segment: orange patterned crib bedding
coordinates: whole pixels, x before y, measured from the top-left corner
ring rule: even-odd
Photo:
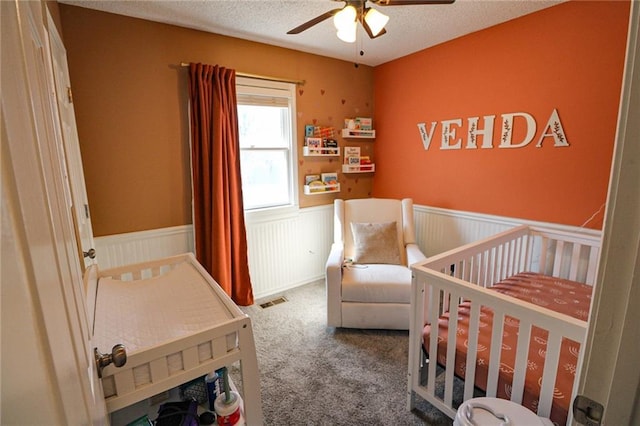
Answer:
[[[524,272],[509,278],[493,286],[493,290],[584,321],[588,318],[592,290],[591,286],[567,280],[534,273]],[[580,346],[577,342],[564,338],[561,347],[550,419],[557,424],[565,424],[568,413]],[[547,331],[536,327],[532,327],[522,404],[536,413],[546,351]],[[516,352],[519,320],[508,316],[504,319],[503,340],[500,362],[497,396],[501,398],[510,399]],[[493,312],[490,308],[481,307],[480,315],[475,386],[486,392],[490,354]],[[464,380],[470,310],[470,302],[463,302],[458,309],[458,326],[456,344],[455,374]],[[440,365],[444,366],[446,362],[447,340],[449,314],[445,313],[439,320],[438,353],[437,360]],[[431,326],[426,324],[423,331],[424,350],[428,352],[428,345]]]

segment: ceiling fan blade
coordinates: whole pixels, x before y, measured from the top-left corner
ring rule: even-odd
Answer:
[[[287,34],[297,34],[325,20],[334,16],[338,12],[343,9],[339,8],[338,9],[334,9],[324,13],[324,14],[318,16],[287,32]]]
[[[377,5],[382,6],[392,6],[415,5],[422,5],[445,4],[451,4],[455,2],[455,0],[369,0]]]

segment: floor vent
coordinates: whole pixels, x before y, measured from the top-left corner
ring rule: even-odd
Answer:
[[[270,307],[286,302],[287,302],[287,299],[283,296],[277,298],[260,304],[260,307],[264,309]]]

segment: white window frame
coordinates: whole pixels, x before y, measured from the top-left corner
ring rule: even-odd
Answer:
[[[297,158],[296,107],[296,85],[292,83],[273,81],[243,77],[236,77],[236,91],[238,98],[242,95],[273,96],[287,98],[290,116],[289,118],[291,139],[290,143],[288,160],[290,185],[289,190],[290,196],[289,203],[285,205],[251,209],[245,209],[245,218],[259,221],[274,219],[296,215],[299,209],[298,164]]]

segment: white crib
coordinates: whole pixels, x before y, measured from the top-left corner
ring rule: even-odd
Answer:
[[[525,271],[556,279],[546,279],[561,285],[568,285],[574,282],[594,285],[599,257],[600,237],[594,233],[573,233],[528,226],[521,226],[481,241],[463,246],[433,257],[412,267],[413,274],[408,377],[408,407],[413,410],[416,396],[423,398],[450,417],[455,418],[457,404],[474,397],[478,386],[489,397],[505,397],[523,405],[523,394],[534,391],[536,399],[529,408],[543,417],[550,417],[553,406],[556,413],[565,410],[563,415],[571,419],[571,402],[575,396],[575,378],[569,385],[571,395],[563,395],[560,402],[556,382],[560,356],[567,342],[572,342],[571,350],[576,357],[573,373],[580,370],[582,358],[579,354],[579,348],[586,336],[588,307],[583,320],[490,289],[495,285]],[[533,338],[532,329],[548,332],[542,355],[543,365],[536,389],[525,389],[525,377],[531,374],[530,342]],[[503,362],[505,346],[514,344],[505,340],[505,326],[515,323],[518,328],[514,364],[507,365]],[[486,381],[480,385],[477,373],[480,363],[487,371]],[[492,323],[487,331],[481,329],[487,324],[480,318],[488,312],[492,313]],[[482,333],[489,337],[489,347],[481,348],[477,341]],[[460,351],[456,336],[466,334],[464,344],[466,354]],[[464,380],[463,389],[459,383],[454,390],[455,376],[475,379]],[[437,387],[436,380],[440,368],[444,368],[444,379]],[[480,351],[488,350],[490,357],[481,360]],[[462,401],[453,402],[455,392],[462,394]],[[498,389],[499,382],[507,390],[503,389]],[[502,375],[506,372],[510,375],[507,379]]]

